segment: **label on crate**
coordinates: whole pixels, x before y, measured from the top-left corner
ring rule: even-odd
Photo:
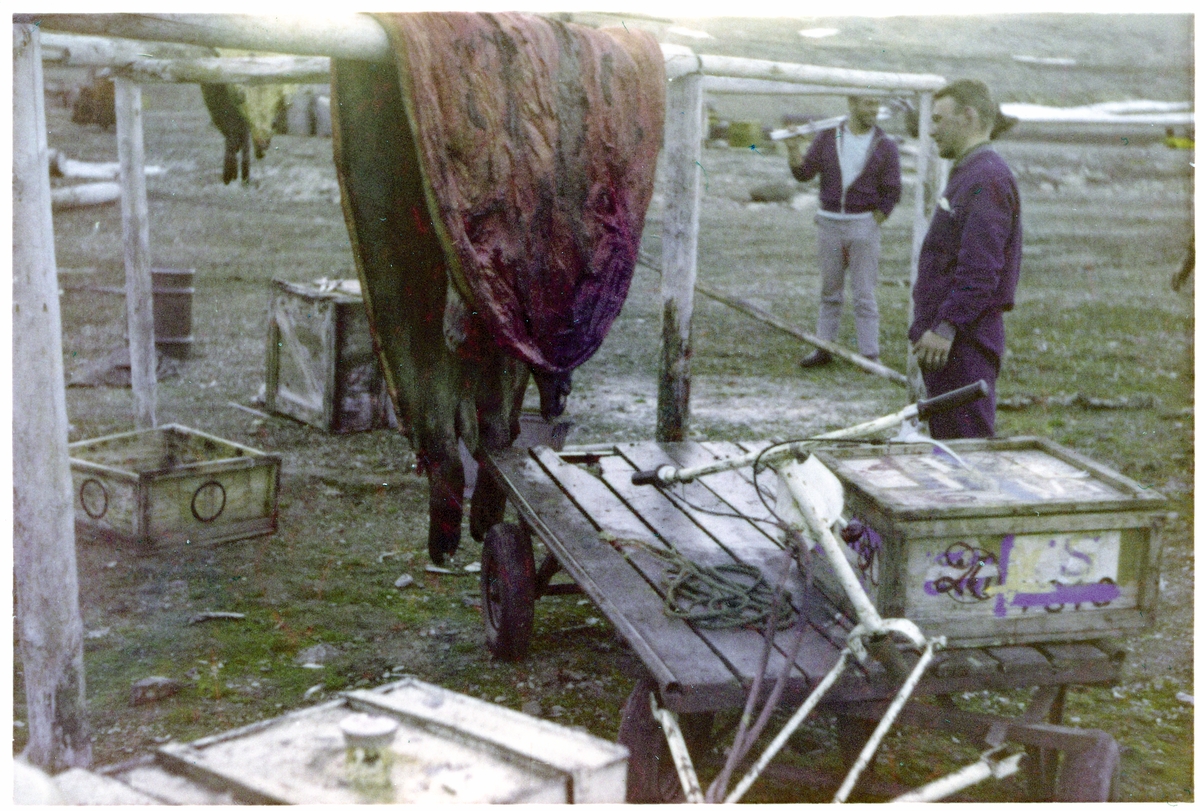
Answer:
[[[1003,536],[998,548],[990,549],[959,539],[939,551],[927,550],[925,556],[929,562],[922,575],[921,588],[926,598],[939,603],[947,601],[984,610],[997,619],[1038,612],[1057,613],[1068,609],[1076,611],[1108,607],[1116,601],[1133,603],[1135,594],[1121,601],[1122,591],[1118,584],[1121,531],[1111,530],[1095,532],[1048,533]]]

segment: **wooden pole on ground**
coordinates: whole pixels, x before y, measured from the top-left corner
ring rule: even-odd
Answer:
[[[826,341],[812,334],[805,332],[778,318],[771,313],[746,300],[724,294],[697,281],[694,289],[703,295],[812,345],[844,359],[866,371],[903,386],[908,382],[905,375],[832,342]],[[639,256],[638,263],[661,273],[662,269],[643,256]]]
[[[156,356],[154,334],[152,286],[149,252],[149,229],[144,167],[141,87],[135,83],[119,77],[114,79],[118,152],[120,170],[122,223],[123,228],[127,322],[135,426],[141,429],[156,427]]]
[[[17,623],[29,727],[29,742],[24,752],[30,763],[50,772],[90,765],[91,751],[83,663],[83,628],[79,610],[73,508],[59,303],[51,206],[43,82],[38,34],[33,25],[13,25],[13,233],[13,255],[12,360],[13,408],[14,575],[17,605]]]
[[[863,370],[903,386],[907,383],[906,376],[880,363],[873,361],[838,344],[821,339],[815,335],[803,331],[778,318],[771,313],[743,299],[725,296],[697,283],[697,290],[707,296],[827,352],[848,361]]]
[[[657,410],[656,438],[660,441],[681,441],[686,438],[689,420],[691,341],[690,331],[694,300],[699,220],[702,131],[702,75],[692,72],[671,79],[667,82],[664,145],[666,162],[662,235],[663,278],[662,283],[663,330]]]

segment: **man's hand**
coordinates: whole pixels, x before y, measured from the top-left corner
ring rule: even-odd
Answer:
[[[946,365],[952,344],[951,340],[945,338],[931,330],[927,330],[913,346],[914,354],[922,369],[930,371],[938,371]]]
[[[800,167],[803,163],[804,156],[811,141],[811,139],[801,136],[784,139],[784,143],[787,149],[789,166]]]

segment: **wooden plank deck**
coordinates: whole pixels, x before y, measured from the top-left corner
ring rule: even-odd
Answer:
[[[513,449],[492,455],[491,464],[524,522],[628,642],[657,683],[665,705],[678,712],[707,712],[739,708],[763,656],[764,633],[749,628],[705,629],[666,614],[664,602],[666,563],[651,550],[673,549],[700,565],[737,561],[758,567],[772,586],[781,580],[788,554],[781,543],[782,531],[771,523],[747,470],[725,471],[666,493],[656,488],[632,486],[631,473],[665,464],[686,467],[764,447],[766,443],[670,443],[640,442],[553,451],[547,448]],[[1103,647],[1083,643],[1068,645],[1022,645],[942,651],[916,692],[934,694],[1046,684],[1111,683],[1119,678],[1120,656]],[[784,667],[786,651],[799,635],[801,650],[785,692],[787,703],[797,703],[834,664],[855,621],[838,610],[840,599],[815,583],[805,590],[803,574],[792,564],[785,584],[801,620],[776,635],[770,657],[768,688]],[[875,662],[847,670],[828,699],[833,702],[872,701],[888,697],[895,688]],[[760,477],[759,487],[774,487],[773,476]]]

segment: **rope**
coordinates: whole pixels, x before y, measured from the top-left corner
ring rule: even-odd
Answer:
[[[792,606],[790,592],[782,590],[778,600],[774,590],[757,567],[739,562],[725,563],[708,566],[695,563],[672,548],[659,548],[635,539],[612,539],[612,544],[628,558],[625,546],[637,547],[658,558],[668,569],[664,581],[664,610],[668,615],[684,619],[702,628],[713,629],[740,627],[766,628],[774,612],[775,627],[783,629],[795,624],[797,616]]]

